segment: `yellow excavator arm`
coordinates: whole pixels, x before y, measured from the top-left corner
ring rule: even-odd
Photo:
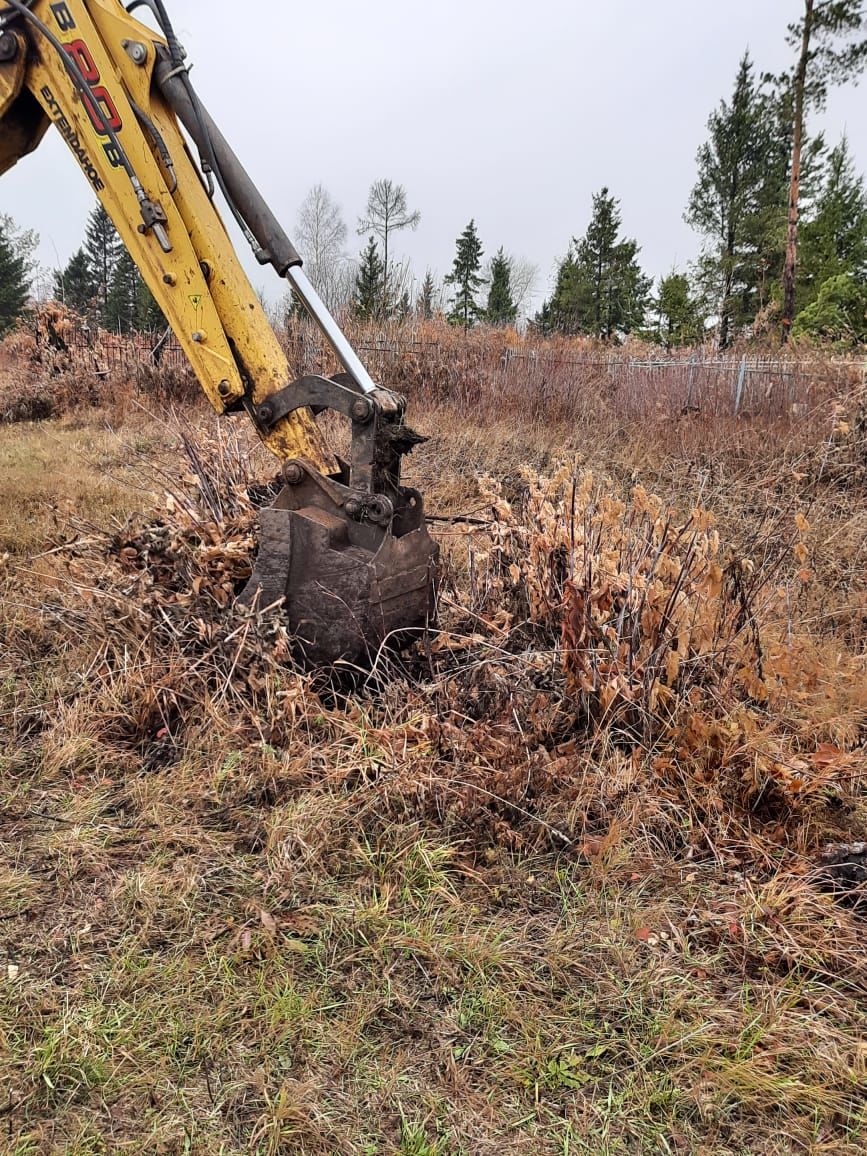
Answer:
[[[357,660],[430,621],[436,550],[425,529],[420,495],[399,484],[400,457],[419,439],[403,426],[404,399],[377,387],[303,273],[300,257],[194,91],[184,53],[160,0],[0,0],[0,175],[37,147],[51,124],[59,131],[113,223],[180,343],[210,403],[219,414],[245,409],[266,446],[285,463],[286,487],[272,510],[263,511],[259,560],[244,598],[260,606],[284,603],[303,652],[313,661]],[[332,378],[308,376],[291,383],[287,359],[236,254],[214,202],[215,183],[262,264],[269,264],[288,282],[322,330],[345,372]],[[336,408],[352,421],[352,461],[339,463],[324,441],[312,413],[324,408]],[[150,9],[160,34],[133,17],[138,8]]]

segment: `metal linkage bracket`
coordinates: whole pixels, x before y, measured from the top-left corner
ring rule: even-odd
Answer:
[[[422,439],[404,426],[405,398],[390,391],[378,390],[373,394],[363,394],[349,375],[341,375],[330,378],[307,374],[268,397],[254,409],[255,420],[267,431],[294,411],[306,407],[317,414],[329,408],[349,418],[351,425],[351,452],[349,486],[351,497],[348,512],[358,508],[352,498],[359,498],[366,512],[372,503],[377,509],[378,521],[387,513],[383,499],[392,502],[398,497],[400,485],[400,457]]]
[[[299,408],[310,407],[315,414],[329,408],[342,413],[354,422],[365,423],[374,415],[373,403],[366,395],[362,394],[347,376],[328,378],[317,375],[305,375],[270,396],[258,406],[256,415],[261,424],[269,428]]]

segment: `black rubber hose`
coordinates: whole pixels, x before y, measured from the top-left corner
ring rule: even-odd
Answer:
[[[57,52],[74,86],[86,102],[92,102],[91,90],[77,64],[65,50],[63,45],[46,24],[30,10],[28,6],[20,0],[4,0],[8,5],[36,27]],[[136,189],[140,188],[140,183],[115,131],[103,116],[101,119],[104,132],[117,152],[125,171]]]
[[[184,52],[175,32],[163,0],[141,0],[151,4],[164,35],[172,62],[179,71],[179,75],[191,102],[201,137],[201,142],[204,146],[204,160],[216,177],[223,196],[232,213],[258,258],[266,260],[270,259],[270,255],[264,252],[254,236],[243,214],[235,202],[228,188],[215,152],[199,99],[190,80],[188,70],[184,63]]]

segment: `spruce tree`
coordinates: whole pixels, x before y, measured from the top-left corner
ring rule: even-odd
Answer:
[[[817,342],[830,343],[840,349],[853,349],[867,344],[867,283],[857,280],[850,274],[843,273],[830,278],[823,283],[814,301],[797,315],[792,330],[793,337],[804,337]]]
[[[752,321],[757,310],[756,285],[762,275],[761,262],[756,254],[757,238],[764,231],[760,221],[767,204],[768,111],[755,80],[749,53],[743,54],[730,103],[723,100],[708,121],[709,139],[697,152],[698,177],[691,195],[685,220],[704,237],[705,247],[697,267],[709,302],[720,314],[720,347],[726,348],[737,328]]]
[[[788,42],[799,54],[791,76],[793,99],[793,125],[785,266],[783,274],[783,314],[782,341],[787,341],[795,315],[796,301],[796,277],[801,188],[801,167],[806,115],[809,108],[823,110],[830,86],[854,79],[867,65],[867,10],[863,0],[804,0],[804,13],[800,21],[788,27]]]
[[[809,220],[802,223],[800,229],[798,290],[797,298],[801,310],[816,300],[821,286],[828,280],[841,274],[851,274],[856,281],[867,282],[867,190],[863,177],[856,173],[845,135],[840,143],[829,155],[823,181]]]
[[[55,286],[54,290],[56,298],[72,310],[81,313],[85,312],[93,300],[95,289],[89,261],[84,249],[80,248],[72,257],[64,269],[55,273]]]
[[[419,317],[424,320],[431,320],[434,314],[436,288],[432,272],[428,269],[422,282],[416,304],[416,311]]]
[[[491,324],[497,326],[508,326],[514,322],[517,314],[517,305],[513,302],[511,287],[511,266],[502,246],[492,260],[490,270],[490,283],[485,314],[485,319]]]
[[[409,289],[404,289],[397,303],[395,311],[398,320],[402,322],[406,320],[411,314],[412,306]]]
[[[555,320],[551,301],[546,299],[535,315],[531,323],[534,331],[541,336],[547,336],[554,332],[557,328]]]
[[[577,276],[577,270],[573,239],[564,258],[558,266],[554,289],[550,301],[545,301],[537,317],[537,324],[542,332],[552,333],[557,332],[569,335],[579,332],[579,322],[574,305]]]
[[[483,314],[483,310],[476,301],[476,294],[485,282],[480,273],[483,250],[473,218],[457,240],[457,249],[452,271],[445,279],[445,284],[453,286],[455,291],[450,300],[452,306],[447,319],[454,325],[461,325],[466,332]]]
[[[621,219],[618,200],[604,187],[593,199],[592,217],[586,233],[580,241],[576,240],[558,270],[557,282],[550,306],[554,327],[562,332],[587,334],[606,339],[627,334],[642,326],[652,281],[643,274],[637,259],[640,249],[635,239],[620,239]]]
[[[89,217],[85,236],[85,248],[94,289],[94,299],[96,311],[96,319],[99,324],[112,328],[109,316],[109,300],[115,268],[124,249],[113,223],[102,205],[98,204],[92,211]]]
[[[110,282],[105,317],[105,325],[111,332],[127,334],[134,332],[139,328],[139,273],[127,251],[123,248],[115,264]]]
[[[167,328],[168,323],[159,305],[139,273],[138,310],[138,323],[141,330],[149,332]]]
[[[368,245],[362,254],[356,278],[353,311],[358,318],[365,320],[381,319],[382,313],[384,278],[384,268],[374,236],[370,236]]]
[[[699,306],[692,294],[688,277],[673,270],[668,276],[661,278],[655,306],[657,315],[656,338],[666,349],[696,342],[700,339],[703,329]]]
[[[111,331],[126,334],[137,332],[149,332],[165,326],[166,322],[160,309],[131,257],[124,247],[121,252],[114,269],[110,286],[106,318],[106,325]]]
[[[0,220],[0,337],[12,328],[25,311],[29,295],[29,281],[26,268],[25,258],[16,248],[9,238],[6,223]]]
[[[5,213],[0,213],[0,227],[3,231],[8,242],[17,256],[21,259],[27,284],[31,286],[40,272],[38,260],[36,255],[40,241],[39,235],[35,230],[19,228],[11,216]]]

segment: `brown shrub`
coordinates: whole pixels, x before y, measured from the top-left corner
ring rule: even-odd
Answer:
[[[859,718],[863,663],[839,654],[830,674],[821,654],[779,611],[801,597],[805,521],[757,528],[753,556],[727,546],[706,510],[679,513],[637,486],[625,500],[568,464],[548,477],[525,471],[525,495],[508,504],[492,481],[482,487],[493,516],[486,531],[474,535],[467,572],[446,574],[442,594],[442,632],[403,657],[378,654],[360,689],[352,670],[316,680],[292,668],[290,636],[279,613],[263,619],[232,605],[251,568],[255,537],[254,479],[246,453],[231,441],[202,442],[186,431],[190,473],[173,484],[158,521],[144,521],[111,539],[96,535],[70,552],[64,582],[44,597],[58,646],[86,643],[92,678],[58,717],[44,719],[46,742],[62,751],[66,736],[84,732],[143,761],[175,758],[204,726],[241,747],[267,742],[295,759],[300,716],[321,735],[321,759],[335,783],[365,779],[385,810],[435,816],[482,839],[579,849],[587,839],[637,837],[671,855],[732,854],[767,866],[785,845],[802,855],[831,837],[860,837]]]
[[[186,362],[176,357],[160,360],[159,350],[154,354],[155,340],[148,336],[122,337],[88,329],[80,319],[55,302],[36,309],[26,324],[0,343],[0,373],[4,385],[0,399],[0,423],[49,420],[91,409],[111,410],[120,420],[130,405],[137,401],[163,405],[175,401],[188,406],[196,403],[202,394]]]

